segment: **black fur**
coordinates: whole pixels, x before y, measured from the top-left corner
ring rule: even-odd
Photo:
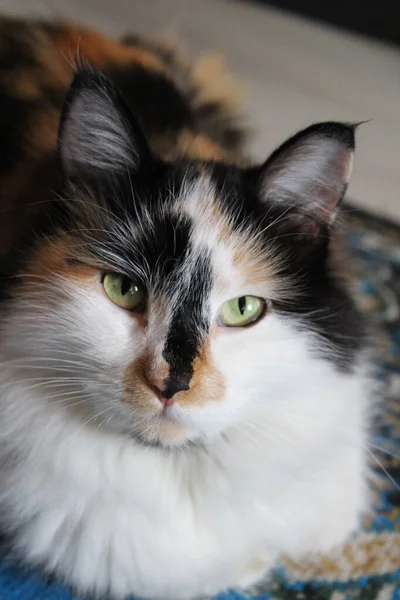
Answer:
[[[165,359],[170,364],[170,372],[166,384],[164,396],[168,398],[172,396],[177,388],[186,389],[190,386],[190,381],[193,374],[193,362],[201,349],[209,330],[210,321],[204,315],[212,285],[212,273],[211,262],[208,252],[205,250],[197,260],[192,271],[189,286],[184,290],[179,300],[179,304],[173,315],[163,354]]]
[[[27,107],[27,100],[21,100],[4,91],[1,95],[0,122],[0,176],[7,176],[14,165],[16,160],[21,161],[26,154],[26,146],[29,141],[29,130],[36,108],[36,102],[30,102]]]
[[[134,113],[140,121],[145,132],[149,136],[170,133],[176,133],[185,128],[192,128],[194,124],[193,116],[188,102],[179,91],[173,82],[164,75],[153,72],[136,65],[127,73],[126,68],[119,71],[115,69],[110,75],[117,86],[122,89],[123,93]]]

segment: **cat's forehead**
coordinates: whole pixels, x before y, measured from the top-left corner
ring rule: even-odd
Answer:
[[[223,248],[228,254],[233,250],[235,233],[233,230],[228,209],[222,203],[222,199],[211,176],[206,173],[201,173],[197,178],[183,182],[178,194],[172,200],[168,208],[170,215],[186,218],[191,225],[190,240],[193,247],[206,247],[211,251],[216,251]]]
[[[266,252],[258,234],[257,222],[243,219],[239,224],[237,217],[238,204],[243,204],[245,199],[240,196],[240,191],[233,185],[221,186],[220,180],[216,178],[212,170],[205,170],[196,169],[195,175],[183,177],[179,186],[169,191],[168,196],[161,205],[161,214],[157,216],[157,209],[153,213],[153,224],[149,223],[149,229],[160,218],[163,231],[162,240],[171,250],[170,254],[175,254],[176,241],[185,231],[186,247],[180,247],[185,257],[185,269],[194,269],[199,257],[206,257],[210,263],[214,282],[220,289],[228,288],[234,277],[237,287],[250,281],[254,283],[267,278],[272,272],[273,254]],[[168,244],[167,236],[174,236],[174,244]]]
[[[274,281],[277,259],[276,252],[266,246],[256,218],[240,217],[240,208],[247,200],[241,196],[240,186],[235,185],[235,176],[229,184],[226,177],[216,177],[212,168],[192,168],[164,177],[136,190],[134,181],[120,188],[118,198],[111,193],[104,194],[100,206],[96,199],[81,198],[75,205],[78,211],[85,211],[89,217],[83,219],[82,235],[87,237],[83,244],[78,244],[76,248],[86,248],[100,259],[101,263],[109,269],[139,278],[154,292],[179,290],[184,281],[192,283],[206,277],[212,288],[224,295],[239,293],[247,286],[253,286],[250,291],[256,291],[254,286]],[[71,228],[77,228],[74,221]]]

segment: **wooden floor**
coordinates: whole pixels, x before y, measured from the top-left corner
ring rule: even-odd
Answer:
[[[169,32],[183,38],[189,52],[194,55],[205,52],[219,51],[225,55],[231,71],[247,85],[246,110],[255,133],[250,149],[255,158],[262,159],[285,137],[314,121],[338,119],[348,121],[373,120],[359,128],[356,167],[348,195],[361,206],[400,219],[400,49],[387,46],[251,3],[234,0],[62,0],[0,0],[0,8],[8,13],[52,17],[73,17],[113,35],[128,31],[152,33]]]

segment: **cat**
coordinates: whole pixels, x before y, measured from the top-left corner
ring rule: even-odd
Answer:
[[[243,148],[245,134],[229,91],[214,95],[220,83],[214,70],[183,62],[171,48],[135,37],[120,43],[74,25],[5,21],[1,22],[1,167],[0,440],[2,473],[0,490],[1,524],[13,557],[62,579],[79,593],[121,599],[133,594],[144,598],[186,600],[253,584],[268,575],[283,553],[294,557],[337,547],[355,530],[368,503],[367,445],[371,407],[367,327],[351,296],[336,216],[350,177],[355,145],[355,126],[337,122],[316,123],[289,138],[260,165],[249,164]]]

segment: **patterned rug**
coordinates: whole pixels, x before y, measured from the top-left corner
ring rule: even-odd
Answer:
[[[375,504],[373,512],[365,518],[364,529],[341,550],[326,556],[315,556],[298,563],[286,560],[269,581],[245,593],[229,592],[218,596],[218,600],[400,600],[400,228],[362,212],[347,208],[345,212],[353,265],[357,278],[357,293],[362,307],[376,323],[379,333],[379,344],[378,376],[382,382],[385,399],[385,410],[377,423],[371,449],[375,456],[370,458],[376,474]],[[32,573],[0,563],[0,600],[79,600],[60,584],[42,579],[38,573]]]

